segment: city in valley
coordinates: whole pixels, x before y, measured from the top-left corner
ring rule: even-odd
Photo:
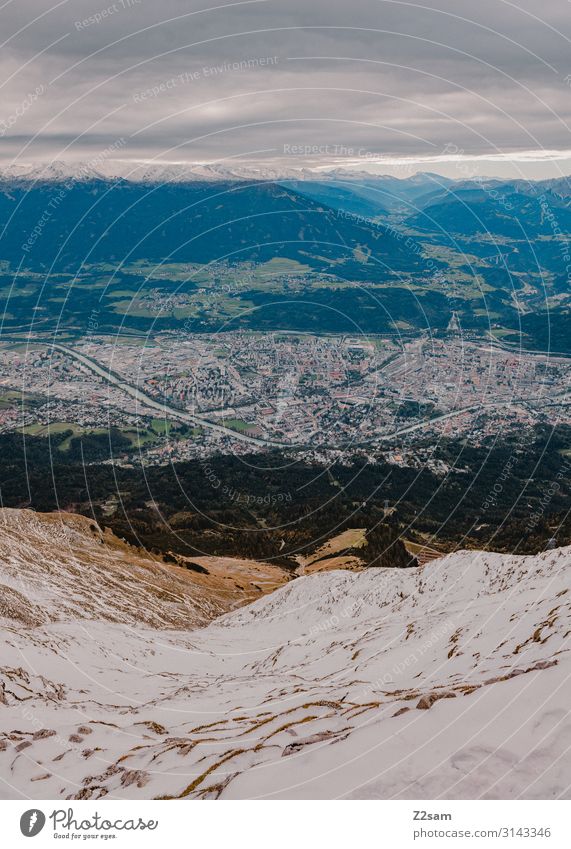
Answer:
[[[462,437],[479,446],[492,437],[541,423],[558,424],[571,423],[568,395],[571,378],[571,359],[503,347],[498,340],[465,338],[457,331],[438,338],[419,336],[412,338],[334,335],[326,336],[284,332],[260,333],[243,331],[212,334],[164,333],[146,337],[93,335],[57,341],[34,337],[5,341],[0,348],[0,432],[21,431],[32,436],[68,431],[73,435],[117,428],[128,437],[132,448],[109,462],[155,464],[207,456],[218,452],[248,453],[275,447],[315,460],[360,454],[374,458],[382,454],[391,462],[405,466],[428,461],[415,446],[420,436],[424,446],[443,436]]]

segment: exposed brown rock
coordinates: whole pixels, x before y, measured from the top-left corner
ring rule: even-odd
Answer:
[[[455,698],[456,694],[451,691],[447,691],[443,692],[435,692],[422,696],[415,707],[421,710],[426,710],[430,708],[434,702],[440,699],[447,698]]]
[[[33,736],[33,740],[37,740],[42,739],[56,735],[56,731],[51,729],[44,729],[46,728],[34,732]]]

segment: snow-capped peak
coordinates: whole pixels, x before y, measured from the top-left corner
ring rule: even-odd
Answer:
[[[326,181],[362,179],[384,181],[395,181],[390,176],[336,167],[331,169],[285,168],[245,164],[237,162],[202,163],[171,162],[127,160],[101,156],[85,162],[67,162],[56,160],[52,162],[32,165],[10,165],[0,169],[0,182],[18,181],[28,183],[104,180],[123,180],[130,183],[155,184],[181,184],[202,181],[215,182],[230,181],[273,182],[296,181]],[[410,180],[429,179],[424,175],[418,175]]]

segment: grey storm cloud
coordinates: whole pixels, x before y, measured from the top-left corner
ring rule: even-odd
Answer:
[[[219,4],[212,0],[70,0],[47,5],[45,0],[11,0],[0,9],[0,152],[3,163],[53,158],[85,159],[125,138],[122,157],[209,162],[237,158],[299,166],[385,157],[438,157],[452,151],[471,156],[570,149],[571,67],[571,19],[568,0],[509,2],[505,0],[435,0],[417,3],[394,0],[304,0],[256,0]]]

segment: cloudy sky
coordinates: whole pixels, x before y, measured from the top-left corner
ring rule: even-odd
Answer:
[[[236,162],[288,167],[350,167],[404,175],[423,169],[462,177],[475,173],[537,177],[571,173],[571,6],[568,0],[418,0],[245,0],[225,3],[212,0],[77,0],[6,0],[0,3],[0,163],[4,165],[60,160],[88,161],[103,156],[170,162]]]

